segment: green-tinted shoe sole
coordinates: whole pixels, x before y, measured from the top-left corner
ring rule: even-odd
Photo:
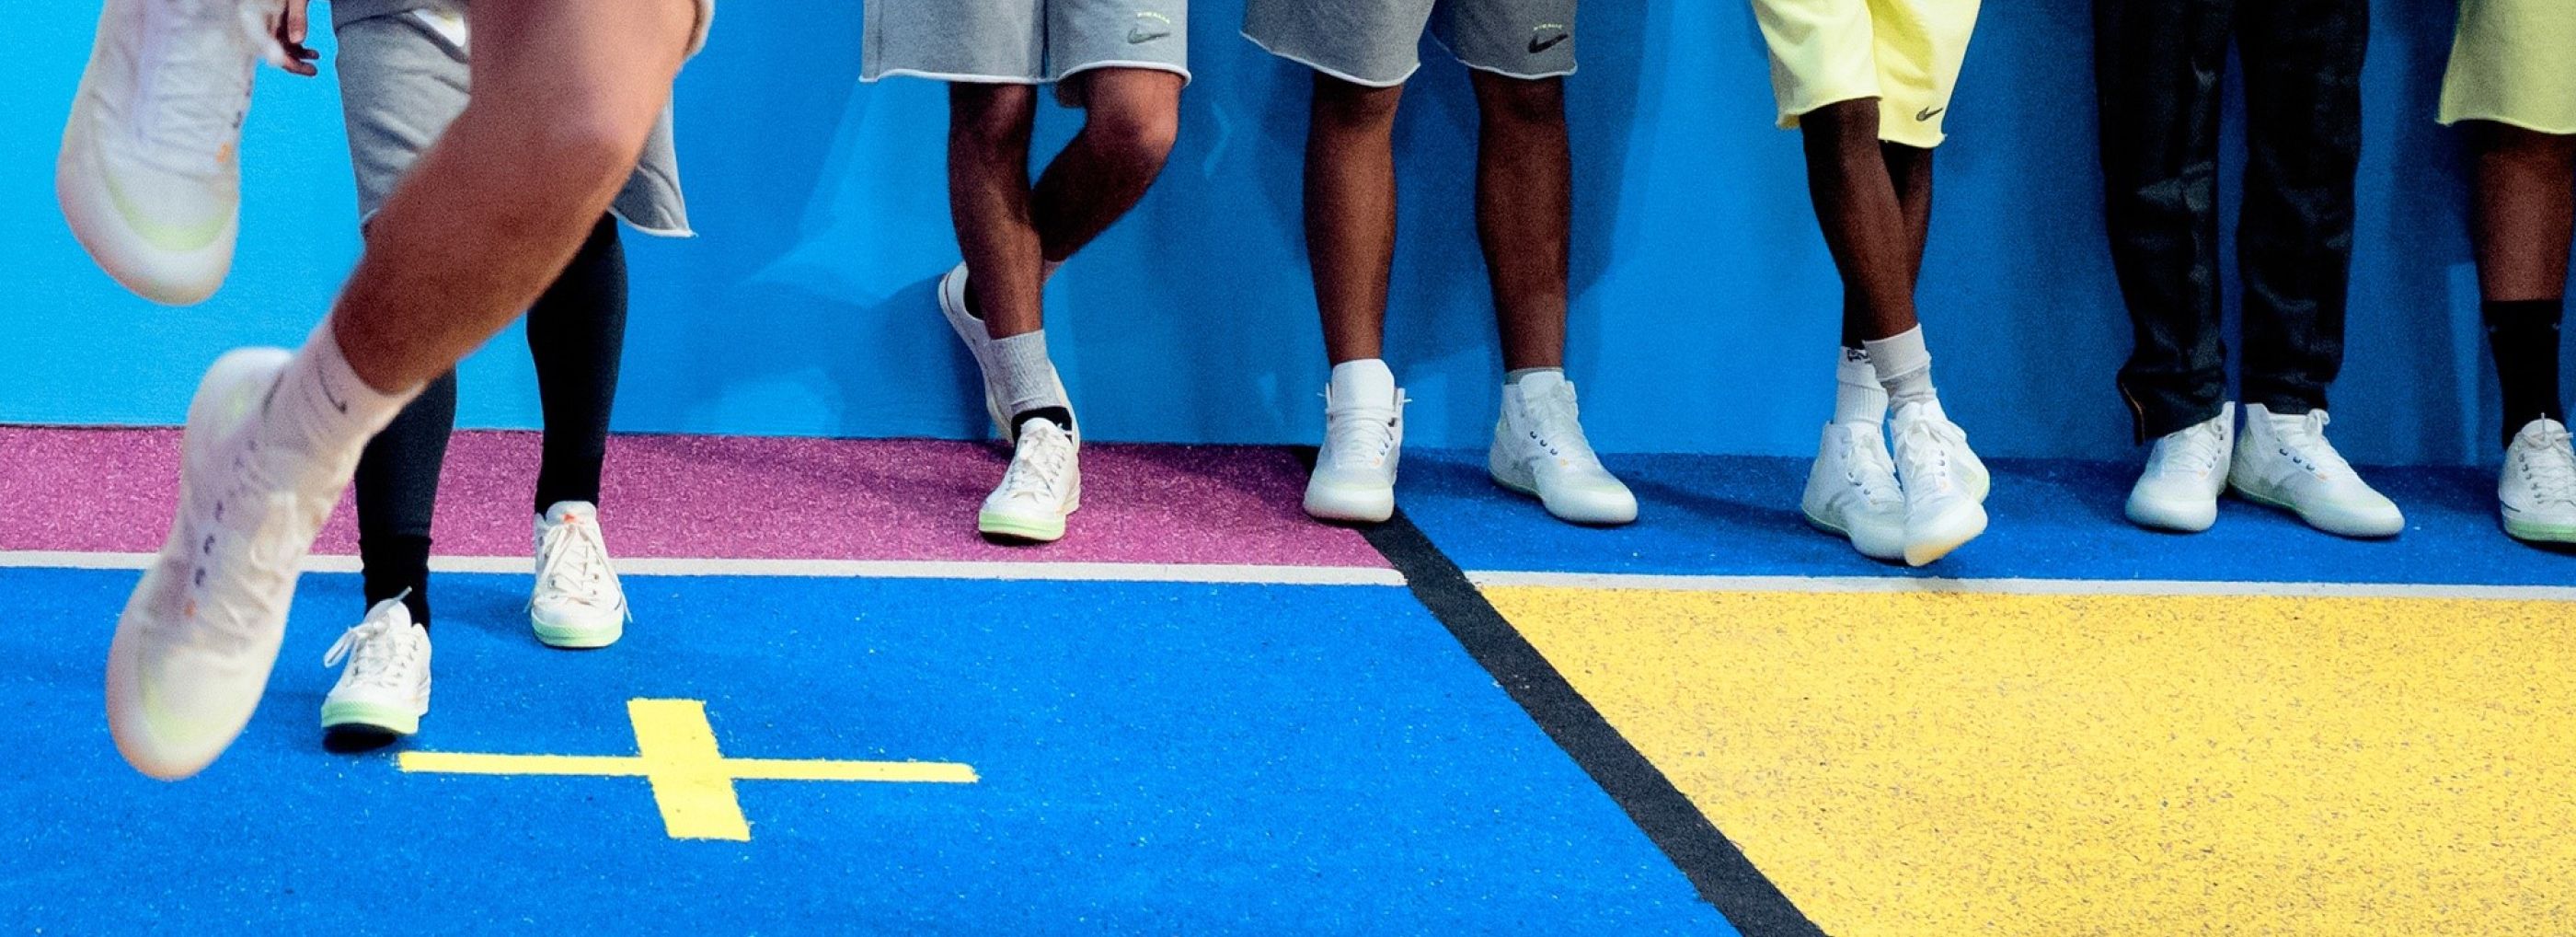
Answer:
[[[321,725],[326,731],[337,729],[360,729],[376,731],[398,736],[409,736],[418,732],[420,716],[403,708],[369,703],[339,702],[325,704],[321,711]]]
[[[539,641],[547,646],[562,649],[594,649],[606,647],[615,643],[622,637],[622,623],[605,629],[590,629],[551,625],[531,618],[532,631]]]
[[[978,529],[983,534],[1042,543],[1057,541],[1064,536],[1066,525],[1061,516],[1052,522],[1034,521],[988,512],[979,512]]]
[[[2509,536],[2525,542],[2561,545],[2576,545],[2576,527],[2536,524],[2505,519],[2502,526]]]

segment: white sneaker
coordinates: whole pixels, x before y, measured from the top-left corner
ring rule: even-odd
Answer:
[[[59,152],[56,181],[59,204],[76,238],[108,275],[143,297],[173,306],[201,302],[220,286],[232,260],[238,228],[240,128],[249,107],[254,70],[263,50],[263,13],[241,0],[107,0]]]
[[[1965,431],[1947,419],[1937,401],[1908,403],[1898,407],[1891,419],[1894,456],[1906,506],[1903,558],[1910,566],[1923,566],[1940,558],[1984,532],[1989,519],[1981,504],[1991,482],[1987,471],[1968,446]]]
[[[535,636],[547,646],[571,649],[602,648],[618,641],[631,614],[619,580],[612,567],[593,504],[567,500],[550,506],[535,522],[535,582],[528,608]]]
[[[2317,529],[2348,537],[2389,537],[2402,532],[2405,520],[2397,505],[2365,484],[2323,435],[2331,417],[2322,409],[2303,415],[2273,414],[2260,404],[2247,404],[2228,478],[2231,488],[2250,500],[2292,512]]]
[[[1000,386],[992,377],[993,370],[990,362],[992,339],[984,322],[970,312],[966,293],[968,273],[965,265],[960,263],[941,278],[938,287],[939,304],[943,316],[977,363],[988,417],[1006,442],[1016,442],[1017,427],[1012,424]],[[1071,400],[1059,374],[1051,374],[1057,399]],[[1073,439],[1079,441],[1079,420],[1074,418]]]
[[[2218,496],[2225,490],[2231,462],[2235,409],[2229,402],[2218,416],[2163,436],[2155,442],[2144,469],[2127,502],[2126,513],[2133,522],[2151,528],[2187,532],[2203,532],[2215,522]]]
[[[1529,374],[1519,383],[1504,386],[1502,405],[1489,454],[1489,472],[1498,485],[1539,499],[1552,515],[1571,523],[1605,525],[1626,524],[1636,519],[1638,507],[1633,493],[1604,467],[1588,443],[1580,424],[1575,386],[1556,372]]]
[[[217,361],[195,391],[183,437],[180,499],[171,535],[133,593],[119,620],[107,667],[106,708],[112,734],[122,755],[142,773],[168,781],[191,776],[212,762],[242,730],[258,704],[276,657],[302,561],[350,477],[356,453],[322,458],[278,445],[259,445],[260,409],[290,357],[282,348],[235,350]]]
[[[1071,435],[1052,420],[1034,416],[1019,427],[1012,462],[1002,482],[984,501],[977,520],[980,533],[1038,542],[1053,542],[1064,537],[1067,516],[1080,508],[1081,483],[1077,444]]]
[[[2499,486],[2500,511],[2503,527],[2510,536],[2527,541],[2576,545],[2576,449],[2572,449],[2569,428],[2554,420],[2540,419],[2523,426],[2508,448]]]
[[[1834,422],[1825,425],[1818,456],[1812,466],[1801,507],[1809,523],[1823,531],[1847,538],[1857,551],[1875,560],[1890,561],[1904,559],[1906,538],[1906,504],[1879,424]]]
[[[348,664],[321,706],[321,724],[324,730],[359,729],[406,737],[417,732],[420,718],[429,710],[431,646],[426,630],[414,624],[400,597],[377,603],[356,626],[351,627],[325,652],[324,667]]]
[[[1381,368],[1342,372],[1350,379],[1328,382],[1325,437],[1304,495],[1303,507],[1310,516],[1325,520],[1374,523],[1387,521],[1394,511],[1394,488],[1403,437],[1402,411],[1407,401],[1402,390],[1394,385],[1392,375]]]

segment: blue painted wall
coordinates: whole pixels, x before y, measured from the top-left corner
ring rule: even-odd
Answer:
[[[774,434],[967,436],[980,431],[967,365],[932,308],[929,282],[955,258],[941,179],[942,90],[921,81],[858,85],[859,13],[817,17],[815,5],[741,2],[728,8],[713,50],[691,67],[678,94],[684,159],[701,240],[633,243],[637,303],[617,424],[622,430]],[[1802,454],[1828,409],[1838,290],[1808,209],[1795,136],[1773,130],[1766,61],[1747,6],[1739,0],[1597,1],[1584,8],[1583,72],[1570,83],[1578,165],[1574,363],[1596,441],[1611,450]],[[1162,183],[1137,213],[1077,260],[1050,290],[1052,342],[1090,431],[1101,439],[1308,442],[1320,432],[1321,351],[1302,260],[1297,203],[1305,76],[1238,39],[1239,1],[1201,0],[1192,35],[1198,81],[1185,97],[1183,141]],[[1947,399],[1987,452],[2127,459],[2127,420],[2110,380],[2129,343],[2100,230],[2085,0],[1989,4],[1950,123],[1922,302]],[[87,423],[175,422],[199,368],[226,346],[300,339],[356,253],[352,199],[333,84],[264,74],[247,139],[249,205],[240,264],[224,293],[198,309],[162,310],[121,294],[82,258],[51,206],[51,155],[94,21],[90,3],[21,9],[16,50],[0,66],[21,102],[0,113],[0,199],[21,223],[0,240],[1,422]],[[2367,86],[2366,154],[2348,371],[2336,392],[2336,436],[2361,461],[2449,463],[2490,461],[2496,408],[2475,311],[2456,138],[2430,121],[2455,6],[2440,0],[2381,0]],[[1497,377],[1492,326],[1469,214],[1472,110],[1460,67],[1433,55],[1414,87],[1400,128],[1403,236],[1392,303],[1391,356],[1413,396],[1417,444],[1481,446]],[[538,412],[524,347],[513,333],[466,365],[462,422],[476,426],[532,426]],[[1079,117],[1050,109],[1040,135],[1051,152]]]

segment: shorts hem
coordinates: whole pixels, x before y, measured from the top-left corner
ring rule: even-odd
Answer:
[[[1179,75],[1187,86],[1195,78],[1186,66],[1175,65],[1168,62],[1140,60],[1109,60],[1085,63],[1057,75],[1050,81],[1059,83],[1078,74],[1094,70],[1114,68],[1160,71]]]
[[[1578,71],[1578,67],[1569,67],[1565,69],[1534,73],[1521,73],[1502,68],[1480,64],[1461,58],[1457,60],[1467,68],[1518,80],[1540,80],[1573,76]]]
[[[1039,85],[1048,83],[1045,79],[1023,75],[1017,76],[994,74],[964,73],[949,73],[909,68],[892,68],[862,75],[862,82],[873,83],[886,78],[899,77],[910,77],[951,83]]]
[[[1420,69],[1420,61],[1415,62],[1402,76],[1390,81],[1366,79],[1294,54],[1281,51],[1247,31],[1242,31],[1241,35],[1267,53],[1279,58],[1305,66],[1315,71],[1343,81],[1367,87],[1380,88],[1398,87],[1407,83]]]
[[[2446,112],[2437,116],[2436,122],[2443,126],[2455,126],[2461,122],[2475,121],[2502,124],[2540,134],[2558,136],[2576,136],[2576,123],[2561,127],[2550,126],[2543,123],[2505,115],[2498,112],[2483,110],[2465,110],[2457,113]]]

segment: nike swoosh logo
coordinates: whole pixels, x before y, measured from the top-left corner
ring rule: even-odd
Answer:
[[[1946,107],[1941,108],[1927,108],[1918,112],[1915,119],[1919,122],[1927,122],[1936,116],[1946,111]]]
[[[317,385],[328,403],[335,407],[338,412],[343,415],[347,414],[349,409],[348,403],[333,393],[330,383],[327,379],[317,379]]]
[[[1172,32],[1168,29],[1149,30],[1144,27],[1132,27],[1127,37],[1127,41],[1131,44],[1140,44],[1169,36]]]
[[[1532,37],[1528,47],[1529,53],[1534,54],[1542,53],[1571,38],[1570,33],[1559,33],[1552,37],[1543,40],[1536,36]]]

